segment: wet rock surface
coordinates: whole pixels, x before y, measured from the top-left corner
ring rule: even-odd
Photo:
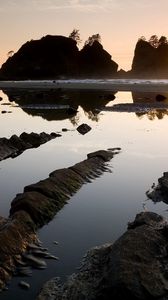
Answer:
[[[10,215],[11,216],[17,212],[24,210],[30,215],[37,228],[38,228],[49,222],[60,209],[65,205],[72,195],[78,191],[84,183],[87,183],[103,174],[104,171],[109,171],[109,169],[105,162],[109,161],[116,154],[120,151],[115,148],[110,151],[102,150],[88,154],[88,158],[87,159],[68,168],[60,169],[53,172],[49,174],[49,177],[34,184],[29,185],[24,188],[24,192],[16,195],[11,204]]]
[[[40,145],[45,143],[52,139],[57,138],[55,137],[60,137],[61,135],[54,132],[50,134],[43,132],[39,134],[35,133],[34,132],[30,133],[23,132],[20,136],[14,135],[9,138],[10,139],[4,138],[0,138],[0,161],[7,158],[11,157],[15,157],[19,155],[24,151],[27,149],[32,148],[39,147]]]
[[[91,127],[88,125],[83,123],[82,125],[81,123],[81,125],[77,127],[77,131],[81,134],[83,135],[87,133],[91,130]]]
[[[54,278],[45,284],[37,300],[55,299],[60,300],[98,300],[102,299],[106,300],[113,299],[119,300],[124,299],[136,300],[141,299],[154,299],[165,300],[168,296],[168,254],[167,250],[168,244],[168,226],[167,222],[163,217],[152,212],[143,212],[138,214],[133,222],[129,223],[127,231],[113,244],[107,244],[89,250],[83,261],[79,272],[71,275],[63,285],[58,278]]]
[[[54,216],[66,203],[72,195],[78,191],[84,183],[90,182],[101,175],[106,171],[109,171],[108,165],[105,163],[120,151],[118,147],[110,150],[106,151],[102,150],[89,154],[87,159],[68,168],[57,170],[52,172],[47,179],[38,182],[25,187],[23,193],[17,195],[11,203],[10,216],[8,219],[0,218],[0,289],[4,288],[7,281],[14,275],[19,274],[25,276],[31,276],[32,271],[31,268],[35,268],[42,269],[46,268],[46,263],[43,258],[58,260],[56,256],[52,255],[39,245],[36,235],[36,230],[51,220]],[[29,141],[24,140],[25,143]],[[34,139],[34,134],[33,137],[31,141]]]
[[[161,176],[158,180],[158,185],[153,184],[150,190],[147,191],[146,194],[153,202],[158,202],[162,201],[168,204],[168,172],[164,172],[162,178]]]

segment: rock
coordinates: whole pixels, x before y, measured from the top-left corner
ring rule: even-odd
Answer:
[[[83,261],[82,265],[79,272],[70,276],[64,284],[61,284],[57,277],[45,284],[37,300],[45,300],[50,299],[49,295],[55,295],[53,299],[62,300],[77,300],[81,299],[88,300],[96,300],[101,299],[105,300],[114,299],[121,300],[125,299],[136,300],[145,300],[154,299],[165,300],[168,296],[168,272],[167,268],[168,258],[168,224],[162,217],[152,212],[142,212],[136,216],[134,222],[130,223],[128,230],[113,244],[109,243],[89,250]]]
[[[34,267],[32,268],[42,269],[46,269],[47,265],[45,261],[34,256],[34,255],[27,253],[29,254],[25,253],[21,256],[25,257],[23,258],[29,262],[29,264],[30,264]]]
[[[158,102],[163,101],[167,98],[163,95],[159,94],[157,95],[156,96],[156,101],[160,101]]]
[[[46,248],[41,247],[35,233],[40,227],[49,222],[60,209],[65,205],[72,195],[78,191],[84,183],[86,183],[102,175],[107,169],[106,162],[114,155],[113,151],[100,151],[90,153],[87,159],[76,164],[74,166],[54,171],[48,175],[49,177],[34,184],[25,187],[24,192],[16,195],[11,204],[10,217],[7,219],[0,217],[0,271],[0,289],[4,288],[6,283],[14,273],[26,276],[32,275],[28,266],[41,269],[46,268],[46,262],[38,257],[43,257],[46,259],[53,259],[58,260],[58,257],[48,253]],[[6,138],[3,143],[11,143]],[[22,139],[27,143],[27,134],[25,134],[26,139]],[[15,143],[19,141],[14,137]],[[36,135],[33,135],[33,142]]]
[[[30,284],[24,281],[20,281],[19,284],[19,286],[23,288],[24,289],[29,289],[30,288]]]
[[[49,222],[60,209],[65,205],[72,195],[78,191],[84,183],[89,182],[94,179],[100,176],[103,172],[108,171],[108,167],[104,164],[111,159],[114,155],[120,152],[106,151],[103,150],[95,152],[89,154],[87,159],[70,167],[54,171],[48,175],[49,177],[34,184],[29,185],[24,188],[24,192],[16,195],[11,204],[10,216],[13,216],[16,212],[23,211],[30,215],[37,229],[38,228]]]
[[[102,45],[97,41],[93,41],[92,45],[88,44],[84,45],[79,54],[80,68],[80,72],[81,76],[94,77],[94,78],[99,77],[109,76],[111,77],[116,75],[117,74],[118,64],[111,59],[112,58],[110,54],[105,50],[104,50]]]
[[[28,277],[32,276],[32,268],[31,270],[30,266],[20,266],[18,267],[17,267],[16,271],[16,275],[21,276],[28,276]]]
[[[154,203],[162,201],[168,204],[168,172],[164,172],[162,177],[158,179],[158,185],[152,187],[151,190],[147,191],[146,194],[147,194],[148,198],[152,199],[152,200]]]
[[[60,36],[47,35],[39,40],[34,40],[26,42],[19,50],[2,65],[0,72],[1,80],[20,79],[36,79],[57,78],[64,79],[68,77],[90,77],[115,76],[117,73],[118,64],[111,59],[111,55],[103,49],[103,47],[97,40],[91,45],[85,45],[80,52],[77,46],[77,42],[71,38]],[[53,85],[56,83],[53,80]]]
[[[114,154],[119,153],[119,150],[120,152],[121,148],[113,148],[112,150],[112,147],[109,151],[101,150],[87,154],[87,156],[89,159],[95,157],[99,157],[103,159],[104,161],[108,161],[112,159],[114,155]]]
[[[81,123],[81,125],[77,127],[77,131],[81,134],[83,135],[87,133],[91,130],[91,127],[88,125],[83,123],[82,125]]]
[[[59,291],[60,282],[58,277],[56,277],[50,280],[45,283],[42,290],[40,294],[38,295],[37,300],[53,300],[57,299],[56,296],[58,295]]]
[[[164,42],[165,43],[158,43],[158,45],[153,45],[150,41],[146,41],[142,39],[139,39],[136,45],[134,53],[134,56],[132,64],[132,68],[130,72],[129,77],[131,74],[131,77],[136,78],[140,77],[141,78],[167,78],[168,76],[168,44]]]
[[[0,288],[2,289],[5,285],[5,284],[11,277],[14,272],[17,262],[17,261],[21,259],[21,254],[25,251],[28,244],[36,239],[36,236],[34,232],[35,227],[30,215],[23,211],[19,211],[19,213],[14,214],[12,218],[6,219],[0,218],[0,241],[1,239],[0,248],[0,259],[1,263],[0,268]]]
[[[48,134],[44,132],[43,132],[39,134],[33,133],[33,132],[29,134],[24,132],[19,137],[16,135],[11,136],[9,139],[4,138],[0,138],[0,160],[7,159],[5,158],[11,157],[15,157],[17,156],[27,149],[35,147],[39,147],[40,145],[49,141],[57,137],[61,136],[61,135],[54,133]]]

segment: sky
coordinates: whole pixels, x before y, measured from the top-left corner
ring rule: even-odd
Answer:
[[[69,36],[74,28],[79,30],[82,42],[79,48],[81,48],[89,36],[98,33],[101,35],[102,44],[105,50],[111,54],[113,59],[119,64],[119,69],[123,69],[127,70],[131,69],[131,65],[134,53],[136,43],[139,37],[144,36],[149,39],[151,35],[155,34],[159,37],[162,35],[168,37],[168,0],[78,0],[0,0],[0,64],[6,61],[8,52],[12,50],[15,52],[27,41],[33,39],[38,39],[48,34]]]

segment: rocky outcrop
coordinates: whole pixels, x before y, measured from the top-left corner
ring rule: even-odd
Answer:
[[[134,56],[132,64],[132,69],[129,75],[132,77],[149,78],[168,78],[168,44],[166,43],[159,44],[158,47],[155,47],[148,42],[144,40],[140,39],[137,43],[135,49]]]
[[[5,138],[0,138],[0,161],[7,158],[11,157],[13,158],[19,155],[26,150],[26,149],[39,147],[40,145],[45,143],[54,138],[61,136],[62,135],[54,133],[48,134],[44,132],[43,132],[39,134],[33,132],[29,134],[25,132],[23,132],[19,137],[16,135],[11,136],[9,139]]]
[[[103,47],[98,41],[94,41],[92,45],[86,44],[80,52],[79,61],[80,59],[80,65],[81,71],[82,69],[81,75],[86,76],[84,75],[94,77],[94,78],[107,76],[111,77],[116,76],[118,67],[118,64],[114,62],[111,58],[111,56],[107,51],[103,49]]]
[[[25,211],[21,211],[13,215],[13,217],[8,219],[0,218],[0,241],[1,239],[0,248],[0,290],[4,288],[5,284],[11,277],[14,273],[17,263],[21,260],[21,256],[23,252],[25,252],[28,244],[33,242],[36,240],[36,236],[34,232],[34,224],[29,214],[28,215]]]
[[[168,204],[168,172],[164,172],[162,178],[161,176],[158,180],[158,185],[153,184],[151,189],[146,192],[148,198],[152,199],[153,202],[158,202],[162,201]]]
[[[24,44],[13,56],[8,58],[6,62],[1,66],[0,75],[1,80],[19,79],[42,79],[51,78],[49,79],[67,77],[87,77],[116,76],[118,65],[111,59],[111,55],[106,51],[105,51],[100,43],[96,41],[91,45],[84,46],[84,48],[80,51],[78,50],[76,41],[70,38],[62,36],[54,36],[48,35],[38,40],[32,40]]]
[[[58,76],[71,76],[76,74],[77,70],[77,64],[76,57],[78,57],[78,49],[74,40],[63,36],[54,36],[48,35],[38,40],[32,40],[26,43],[11,57],[2,65],[0,72],[0,76],[5,79],[19,79],[54,78]]]
[[[102,246],[94,248],[89,251],[84,259],[79,272],[70,276],[65,284],[61,284],[57,277],[46,283],[37,300],[47,300],[52,299],[63,300],[101,300],[99,299],[107,300],[111,299],[118,300],[128,299],[133,300],[147,300],[151,299],[164,300],[168,298],[168,273],[167,269],[168,259],[168,224],[161,216],[151,212],[142,212],[136,216],[134,222],[128,224],[128,230],[113,244],[106,244]]]
[[[117,150],[112,148],[112,151],[98,151],[92,154],[88,154],[88,158],[87,159],[68,168],[57,170],[51,173],[47,179],[38,182],[25,187],[23,193],[17,195],[11,204],[10,217],[17,212],[24,210],[30,215],[34,222],[37,228],[42,226],[50,221],[57,212],[64,206],[71,196],[79,190],[84,183],[89,182],[93,179],[100,176],[103,172],[107,170],[105,163],[106,162],[113,157],[114,153],[119,153],[118,147]]]
[[[36,230],[51,220],[54,216],[63,206],[72,195],[79,190],[82,185],[100,176],[103,172],[108,171],[108,167],[106,164],[115,154],[119,153],[119,148],[115,148],[108,151],[102,150],[89,154],[87,159],[68,168],[57,170],[51,173],[47,179],[38,182],[25,187],[23,193],[16,195],[15,199],[11,202],[10,216],[8,219],[0,218],[0,269],[0,289],[4,288],[5,284],[14,273],[17,263],[24,266],[22,259],[30,261],[38,267],[42,268],[45,267],[45,262],[35,259],[32,255],[32,251],[24,255],[25,252],[32,242],[38,242],[35,234]],[[42,249],[39,247],[33,251],[39,253],[46,257],[57,259],[56,257],[51,257],[49,253],[42,253]],[[26,268],[19,268],[19,274],[29,272],[30,270]]]

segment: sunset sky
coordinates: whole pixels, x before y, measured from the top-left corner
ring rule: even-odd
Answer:
[[[0,0],[0,63],[3,63],[7,58],[8,51],[12,50],[16,52],[21,46],[25,42],[32,39],[38,39],[48,34],[68,36],[74,27],[80,30],[81,38],[84,43],[87,38],[93,34],[97,33],[101,34],[103,47],[111,54],[113,59],[119,64],[119,69],[122,68],[126,70],[130,69],[135,45],[140,36],[145,36],[148,40],[151,35],[155,34],[159,36],[163,35],[168,36],[168,0],[102,0]]]

